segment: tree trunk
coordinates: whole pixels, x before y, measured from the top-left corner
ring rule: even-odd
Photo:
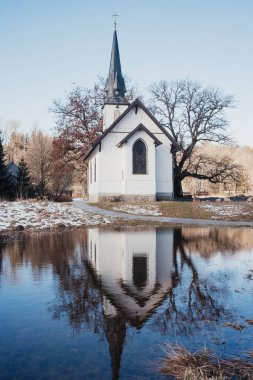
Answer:
[[[179,197],[183,197],[182,182],[182,180],[180,178],[176,177],[174,177],[174,197],[178,198]]]

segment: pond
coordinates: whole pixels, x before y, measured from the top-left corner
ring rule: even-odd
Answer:
[[[209,348],[222,358],[241,357],[246,358],[249,352],[253,351],[253,325],[246,321],[253,319],[253,229],[196,227],[154,228],[99,228],[38,234],[0,245],[0,379],[166,379],[157,371],[164,354],[163,344],[182,344],[192,351],[205,347]],[[240,325],[241,329],[231,328]]]

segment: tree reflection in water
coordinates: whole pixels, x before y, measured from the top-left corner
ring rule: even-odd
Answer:
[[[192,335],[206,323],[216,322],[221,318],[227,317],[231,314],[231,310],[225,308],[224,302],[226,304],[227,289],[222,287],[218,287],[212,278],[200,277],[194,262],[194,257],[191,253],[202,253],[197,249],[200,247],[198,234],[194,239],[186,237],[183,232],[183,228],[174,228],[173,256],[173,262],[175,270],[175,274],[173,286],[168,292],[168,296],[164,301],[164,306],[163,311],[158,313],[153,317],[152,328],[160,331],[160,333],[165,334],[171,331],[180,335]],[[211,239],[205,241],[206,245],[216,246],[216,252],[214,249],[213,253],[217,252],[219,248],[219,242],[218,235],[215,233],[211,235]]]
[[[225,254],[231,254],[246,247],[253,246],[252,236],[240,230],[204,228],[195,228],[155,229],[141,230],[120,229],[113,231],[94,229],[34,236],[17,242],[5,250],[5,246],[0,246],[0,274],[3,254],[8,254],[14,280],[16,275],[16,267],[22,263],[29,263],[36,278],[41,276],[45,267],[51,266],[56,284],[55,299],[49,310],[55,319],[66,318],[75,333],[81,333],[82,329],[92,331],[108,341],[112,367],[113,379],[117,379],[119,375],[121,357],[129,325],[141,329],[145,324],[150,328],[168,335],[172,332],[183,335],[193,334],[207,322],[212,324],[228,315],[226,308],[226,299],[229,290],[224,286],[219,288],[214,279],[206,277],[198,271],[196,252],[207,260],[218,251]]]

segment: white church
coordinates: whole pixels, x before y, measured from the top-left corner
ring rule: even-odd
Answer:
[[[89,164],[88,187],[89,200],[92,202],[105,201],[152,200],[173,199],[173,167],[172,150],[178,149],[177,143],[173,138],[137,97],[130,105],[125,96],[126,90],[124,79],[122,74],[116,29],[114,32],[109,73],[105,89],[106,95],[103,111],[103,132],[86,155]]]

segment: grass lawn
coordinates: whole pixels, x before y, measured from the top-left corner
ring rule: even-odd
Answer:
[[[162,201],[157,202],[115,202],[107,202],[93,203],[92,205],[105,209],[112,210],[116,209],[120,211],[142,215],[152,215],[152,209],[155,213],[159,212],[163,216],[177,218],[204,219],[239,221],[253,221],[253,202],[208,202],[204,201],[198,202],[163,201]]]

